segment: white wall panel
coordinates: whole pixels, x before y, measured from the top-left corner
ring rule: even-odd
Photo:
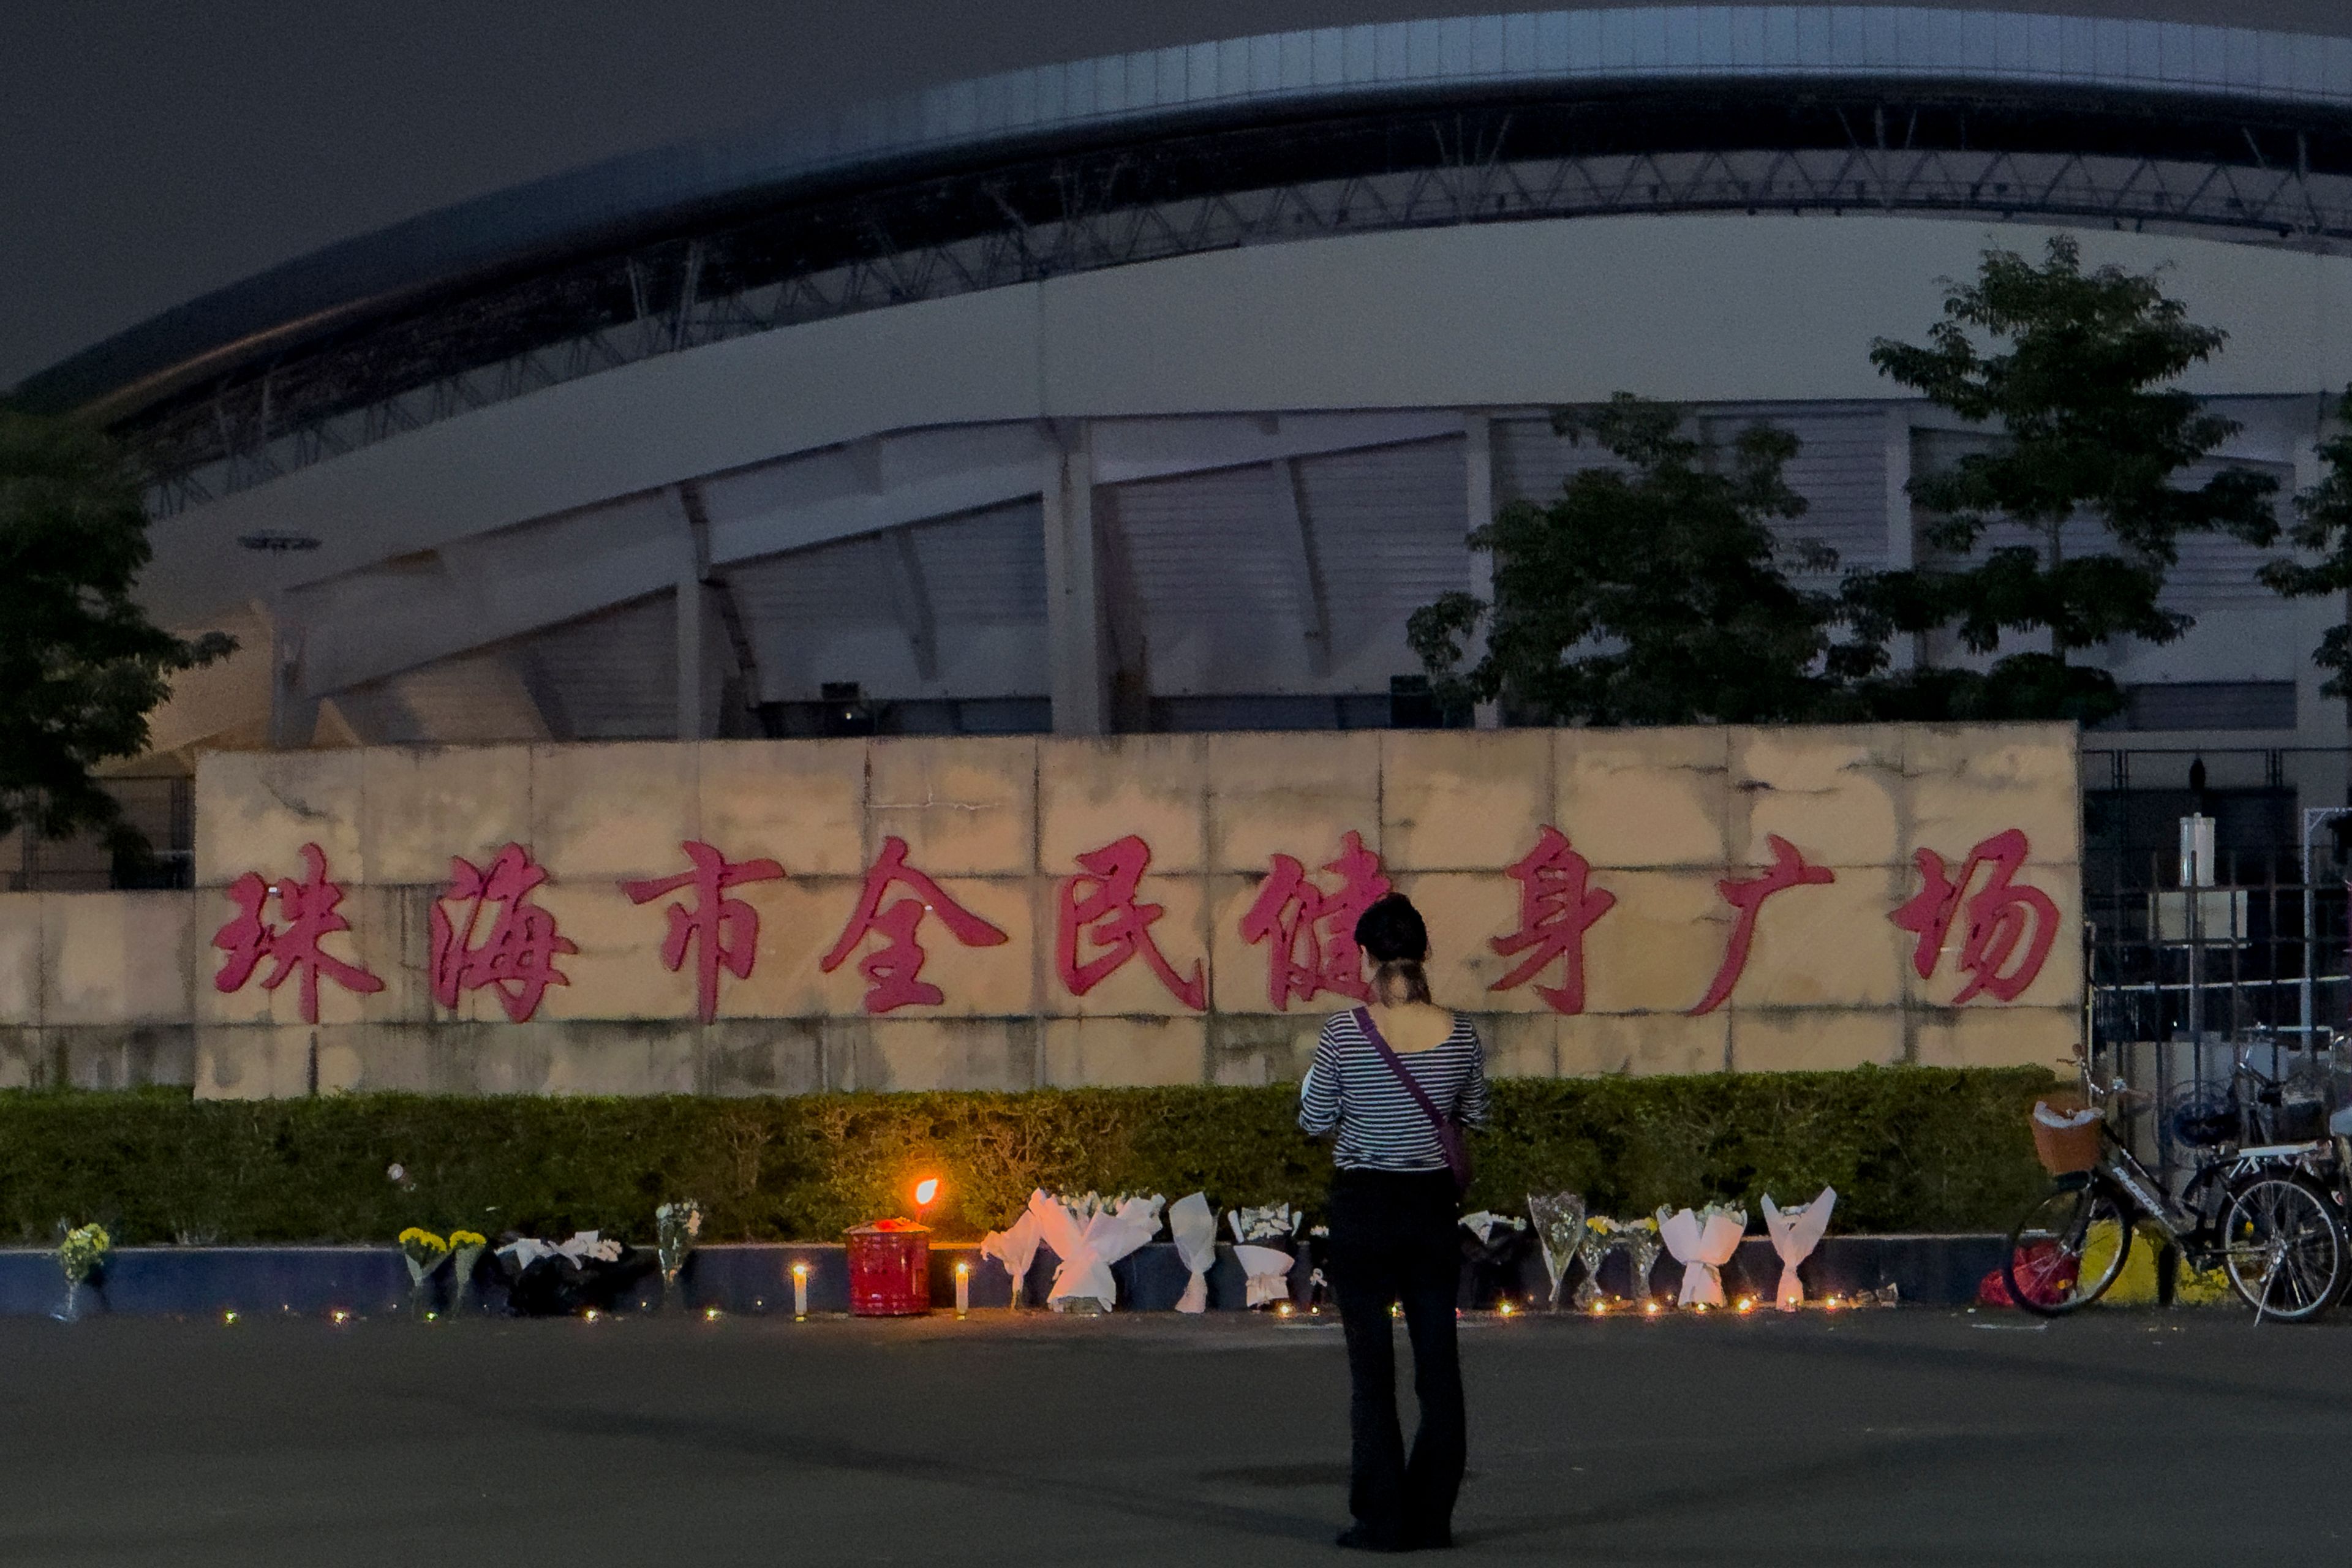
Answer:
[[[1918,337],[1937,317],[1939,278],[1968,275],[1988,242],[2036,250],[2048,227],[1879,216],[1696,216],[1580,219],[1369,235],[1239,249],[1077,275],[740,338],[563,384],[330,460],[163,521],[142,593],[167,622],[196,622],[246,598],[516,522],[887,430],[1031,417],[1320,409],[1538,406],[1598,400],[1621,388],[1682,401],[1884,398],[1891,391],[1866,359],[1873,336]],[[2194,316],[2231,331],[2229,350],[2187,380],[2205,394],[2315,393],[2352,382],[2352,259],[2181,237],[2084,232],[2086,261],[2161,266]],[[259,559],[234,547],[236,536],[266,528],[315,532],[321,549]]]
[[[1029,501],[885,534],[865,536],[769,557],[729,569],[726,574],[759,665],[763,701],[814,701],[824,682],[856,681],[869,697],[883,699],[1033,697],[1047,689],[1042,519],[1037,502]],[[927,678],[917,662],[911,605],[903,599],[916,585],[896,556],[902,538],[912,549],[937,647],[937,671]]]
[[[1456,438],[1337,455],[1299,463],[1301,503],[1317,537],[1332,627],[1334,691],[1386,692],[1391,677],[1421,669],[1403,638],[1407,616],[1444,592],[1468,589],[1464,442]]]

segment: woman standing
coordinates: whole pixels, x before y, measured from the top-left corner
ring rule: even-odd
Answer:
[[[1301,1093],[1300,1126],[1313,1137],[1337,1131],[1328,1208],[1331,1274],[1345,1331],[1351,1382],[1351,1511],[1356,1522],[1338,1538],[1342,1546],[1386,1552],[1451,1546],[1451,1515],[1465,1463],[1466,1436],[1454,1318],[1461,1258],[1456,1233],[1460,1188],[1468,1173],[1461,1126],[1485,1124],[1489,1109],[1482,1047],[1470,1024],[1433,1003],[1424,968],[1430,946],[1423,918],[1404,896],[1391,893],[1363,912],[1353,935],[1365,958],[1373,1003],[1327,1019]],[[1401,1301],[1412,1350],[1420,1426],[1408,1460],[1396,1404],[1391,1308]]]

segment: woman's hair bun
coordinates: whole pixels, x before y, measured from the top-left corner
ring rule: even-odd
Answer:
[[[1408,898],[1393,891],[1372,902],[1358,920],[1353,933],[1355,943],[1379,963],[1420,963],[1429,952],[1428,932],[1422,916]]]

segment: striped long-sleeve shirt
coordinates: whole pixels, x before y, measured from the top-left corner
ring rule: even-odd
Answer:
[[[1332,1159],[1340,1168],[1412,1172],[1445,1169],[1444,1147],[1428,1117],[1368,1039],[1351,1010],[1332,1015],[1322,1028],[1301,1093],[1299,1125],[1313,1137],[1339,1130]],[[1423,1051],[1399,1054],[1400,1060],[1441,1112],[1470,1125],[1483,1126],[1488,1118],[1489,1100],[1481,1044],[1470,1023],[1457,1016],[1453,1031],[1441,1044]]]

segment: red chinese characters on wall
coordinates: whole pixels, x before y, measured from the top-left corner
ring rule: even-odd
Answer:
[[[621,886],[633,903],[641,905],[671,892],[692,888],[692,903],[674,902],[667,906],[667,933],[661,951],[662,961],[672,973],[680,971],[689,946],[696,950],[698,1013],[702,1023],[711,1023],[716,1017],[719,971],[723,968],[740,979],[749,978],[754,967],[760,928],[759,912],[745,900],[725,897],[726,889],[751,882],[782,879],[786,873],[778,862],[764,858],[730,863],[717,848],[702,841],[687,841],[680,846],[694,868],[666,879],[625,881]]]
[[[282,879],[272,885],[253,870],[242,874],[224,890],[241,911],[215,932],[211,944],[227,954],[213,981],[217,991],[227,994],[240,990],[266,958],[275,964],[260,984],[272,992],[290,976],[299,973],[299,1004],[303,1023],[319,1023],[318,986],[321,973],[348,991],[365,995],[382,991],[385,982],[362,966],[332,957],[320,945],[323,937],[352,929],[337,910],[344,895],[341,888],[327,879],[327,859],[314,842],[300,847],[307,874],[300,879]],[[267,901],[274,892],[287,924],[274,926],[266,915]]]
[[[1523,985],[1557,962],[1562,963],[1561,983],[1556,986],[1538,984],[1535,991],[1557,1012],[1573,1016],[1585,1011],[1584,933],[1617,903],[1613,893],[1590,886],[1590,863],[1554,826],[1543,826],[1537,846],[1506,871],[1520,887],[1520,924],[1512,934],[1489,940],[1493,952],[1505,958],[1526,954],[1522,961],[1488,988],[1499,992]]]
[[[880,937],[882,943],[859,963],[858,969],[870,984],[862,1005],[868,1015],[880,1015],[908,1005],[940,1005],[946,1000],[941,989],[919,978],[927,954],[915,938],[924,915],[935,912],[955,938],[966,947],[994,947],[1009,941],[1005,932],[951,900],[929,877],[906,864],[908,847],[904,840],[892,835],[866,875],[859,905],[835,947],[822,959],[820,968],[828,974],[840,967],[869,934]],[[894,888],[903,888],[908,895],[886,905],[884,900]]]
[[[1730,996],[1745,969],[1761,907],[1769,897],[1800,886],[1833,884],[1836,877],[1829,868],[1808,864],[1795,847],[1778,835],[1767,834],[1767,840],[1775,859],[1760,877],[1718,881],[1718,892],[1737,911],[1726,954],[1704,999],[1688,1012],[1691,1016],[1706,1016],[1722,1005]]]
[[[1924,884],[1919,893],[1888,917],[1894,924],[1916,935],[1913,957],[1914,970],[1924,981],[1934,973],[1955,921],[1966,912],[1957,965],[1969,978],[1953,1000],[1957,1005],[1987,993],[2000,1002],[2013,1002],[2036,978],[2051,950],[2061,921],[2056,903],[2041,889],[2014,883],[2029,857],[2030,843],[2021,830],[2011,828],[1982,840],[1972,848],[1957,879],[1948,875],[1944,859],[1932,849],[1919,848],[1914,857]],[[1973,895],[1967,891],[1981,867],[1988,875]]]
[[[1181,976],[1158,946],[1150,928],[1166,913],[1163,906],[1139,901],[1140,882],[1150,863],[1150,848],[1142,837],[1130,835],[1076,858],[1082,871],[1065,879],[1059,889],[1055,957],[1059,977],[1072,995],[1083,997],[1128,962],[1139,956],[1170,994],[1190,1010],[1206,1011],[1208,1001],[1204,963],[1196,958],[1189,977]],[[1095,950],[1093,956],[1081,960],[1081,947]]]
[[[1251,944],[1270,941],[1268,997],[1276,1010],[1286,1010],[1290,1000],[1307,1001],[1327,990],[1364,1003],[1373,999],[1361,973],[1360,952],[1352,936],[1357,920],[1369,906],[1391,889],[1376,855],[1364,847],[1358,832],[1344,833],[1340,855],[1321,868],[1339,878],[1339,889],[1328,892],[1307,876],[1300,862],[1286,855],[1274,855],[1269,877],[1239,926],[1242,936]]]
[[[569,979],[553,965],[558,955],[577,953],[577,946],[559,933],[553,913],[530,902],[531,891],[548,880],[548,871],[533,863],[528,849],[509,842],[483,868],[460,857],[452,858],[450,880],[433,906],[430,920],[430,980],[435,1001],[444,1007],[456,1008],[464,992],[488,987],[495,992],[509,1021],[520,1023],[532,1018],[549,984],[569,984]],[[478,944],[475,939],[487,905],[498,906],[488,931]],[[451,920],[446,905],[465,906],[462,925]]]

